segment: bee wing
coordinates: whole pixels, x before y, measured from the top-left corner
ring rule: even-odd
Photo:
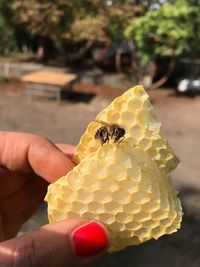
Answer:
[[[110,126],[110,124],[104,121],[100,120],[92,120],[95,122],[99,123],[103,125]]]

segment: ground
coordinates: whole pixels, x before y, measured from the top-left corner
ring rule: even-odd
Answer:
[[[199,121],[200,107],[200,97],[189,98],[187,97],[177,97],[173,90],[161,89],[150,93],[151,99],[154,105],[154,111],[161,123],[169,142],[180,159],[181,163],[173,174],[173,181],[180,194],[184,210],[183,225],[180,231],[170,236],[161,237],[157,242],[153,240],[139,246],[128,248],[121,252],[110,255],[106,255],[96,266],[119,266],[123,264],[124,267],[134,266],[137,267],[195,267],[200,266],[200,257],[199,253],[200,241],[200,175],[200,144],[199,140],[200,134],[200,125]],[[8,84],[0,83],[0,121],[2,130],[7,130],[28,132],[42,135],[47,137],[53,141],[59,143],[68,143],[76,145],[86,126],[102,108],[106,107],[111,100],[111,98],[99,96],[72,96],[68,99],[58,104],[55,100],[35,99],[29,98],[23,85],[18,83],[12,83]],[[38,211],[39,217],[35,215],[24,227],[23,231],[42,223],[47,220],[43,208]]]

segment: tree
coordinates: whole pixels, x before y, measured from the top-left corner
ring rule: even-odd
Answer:
[[[57,41],[63,38],[63,33],[67,31],[71,22],[73,19],[73,13],[71,11],[73,4],[71,1],[63,0],[50,0],[52,1],[44,0],[11,0],[10,7],[12,11],[12,15],[13,21],[16,25],[22,27],[32,38],[39,37],[40,43],[38,50],[38,56],[44,59],[47,46],[52,40],[54,43],[60,45]]]
[[[15,37],[15,32],[10,23],[8,19],[9,17],[9,11],[7,5],[7,1],[5,0],[0,0],[0,33],[1,31],[0,38],[0,54],[7,55],[12,52],[17,51],[17,43]]]
[[[150,10],[143,16],[132,21],[126,31],[126,36],[134,39],[138,50],[141,54],[144,65],[153,60],[154,61],[156,57],[163,57],[167,56],[171,58],[170,64],[165,76],[163,78],[158,84],[165,83],[172,71],[175,64],[175,57],[182,55],[190,57],[198,55],[200,51],[199,45],[200,39],[200,15],[198,6],[184,0],[177,0],[172,4],[166,2],[155,10]]]
[[[134,0],[109,1],[95,0],[76,0],[72,1],[66,0],[11,0],[10,5],[13,21],[17,27],[20,27],[26,31],[32,38],[39,37],[40,41],[40,45],[38,51],[40,51],[39,56],[45,57],[44,52],[47,51],[47,45],[52,41],[55,46],[61,51],[64,44],[69,41],[76,42],[92,38],[98,38],[97,34],[101,27],[106,27],[112,39],[116,41],[121,41],[124,37],[124,30],[127,25],[130,18],[143,12],[142,4],[137,4],[138,1]],[[108,3],[113,4],[110,7]]]

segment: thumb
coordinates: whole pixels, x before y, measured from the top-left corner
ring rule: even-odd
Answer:
[[[0,243],[0,267],[9,267],[13,266],[18,267],[41,267],[45,266],[52,267],[59,267],[70,266],[72,267],[85,266],[89,265],[98,259],[108,246],[108,236],[105,229],[101,224],[94,221],[87,221],[80,219],[72,219],[67,221],[63,221],[55,224],[48,224],[32,232],[22,236]]]

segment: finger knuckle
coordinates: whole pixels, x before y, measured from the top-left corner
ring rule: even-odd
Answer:
[[[29,236],[29,238],[26,238],[22,240],[20,238],[20,242],[17,242],[12,254],[12,267],[17,266],[23,267],[28,266],[30,267],[39,266],[37,263],[37,251],[35,241],[33,237]]]

